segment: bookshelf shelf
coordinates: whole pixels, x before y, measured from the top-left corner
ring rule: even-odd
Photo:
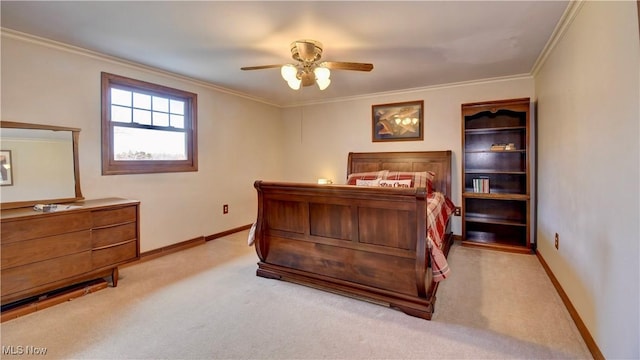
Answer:
[[[510,126],[506,127],[489,127],[465,129],[465,132],[470,134],[475,133],[480,134],[493,133],[503,131],[514,131],[525,130],[526,126]]]
[[[473,189],[467,189],[463,194],[463,198],[478,198],[500,200],[516,200],[525,201],[529,200],[529,196],[525,194],[501,193],[497,193],[493,192],[491,193],[487,193],[473,192]]]
[[[530,240],[530,183],[529,125],[530,103],[529,98],[516,99],[466,104],[462,104],[462,145],[463,149],[462,170],[462,196],[463,200],[462,213],[462,227],[463,245],[476,245],[509,251],[530,252],[532,248]],[[486,179],[482,188],[478,188],[478,179]]]
[[[466,221],[469,222],[485,223],[490,224],[497,224],[513,226],[521,226],[526,227],[526,223],[524,223],[516,221],[511,221],[500,219],[488,218],[484,217],[470,216],[469,215],[466,217]]]
[[[465,173],[470,174],[520,174],[525,175],[528,173],[525,171],[519,171],[521,170],[515,171],[502,170],[490,169],[467,169],[466,168]]]
[[[464,153],[526,153],[526,150],[524,149],[517,149],[515,150],[469,150]]]

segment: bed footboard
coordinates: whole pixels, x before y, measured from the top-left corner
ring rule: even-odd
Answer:
[[[286,280],[382,304],[399,309],[410,315],[430,319],[433,312],[437,283],[432,282],[426,236],[426,191],[422,188],[401,189],[356,187],[352,186],[281,183],[256,181],[254,185],[258,193],[258,212],[254,245],[259,258],[257,276]],[[446,241],[450,244],[450,235]]]

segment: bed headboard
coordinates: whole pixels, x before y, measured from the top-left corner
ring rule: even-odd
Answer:
[[[350,152],[348,158],[347,175],[353,173],[377,171],[383,170],[398,171],[420,172],[425,171],[432,171],[436,174],[433,184],[435,190],[443,193],[450,198],[452,197],[451,190],[451,161],[452,151],[447,151],[385,152],[374,152],[360,153]]]

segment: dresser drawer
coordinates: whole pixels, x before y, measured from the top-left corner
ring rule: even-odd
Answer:
[[[5,244],[1,245],[1,269],[3,270],[14,267],[81,252],[91,250],[90,231],[84,230],[65,234],[24,241]]]
[[[16,267],[2,271],[1,278],[2,281],[1,286],[2,296],[25,290],[82,274],[91,271],[91,251],[83,252],[53,259]]]
[[[99,227],[106,226],[123,223],[136,221],[137,217],[137,207],[133,206],[104,210],[97,210],[92,212],[93,222],[93,228]]]
[[[119,243],[129,240],[135,240],[137,236],[137,227],[136,223],[130,223],[126,224],[101,228],[92,230],[91,239],[93,248],[97,248]]]
[[[47,216],[11,221],[3,221],[0,230],[2,244],[56,235],[83,230],[90,229],[92,224],[91,214],[88,212],[75,212],[66,214],[62,213]]]
[[[137,258],[137,241],[131,241],[126,243],[105,248],[93,250],[92,253],[92,264],[94,269],[99,269],[97,268],[112,266],[116,264]]]

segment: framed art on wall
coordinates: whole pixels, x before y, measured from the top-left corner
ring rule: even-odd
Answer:
[[[0,185],[3,186],[13,185],[12,166],[12,159],[10,150],[0,150],[0,166],[1,180]]]
[[[372,105],[372,142],[393,141],[402,141],[423,140],[424,125],[423,115],[423,111],[424,100],[417,101]]]

